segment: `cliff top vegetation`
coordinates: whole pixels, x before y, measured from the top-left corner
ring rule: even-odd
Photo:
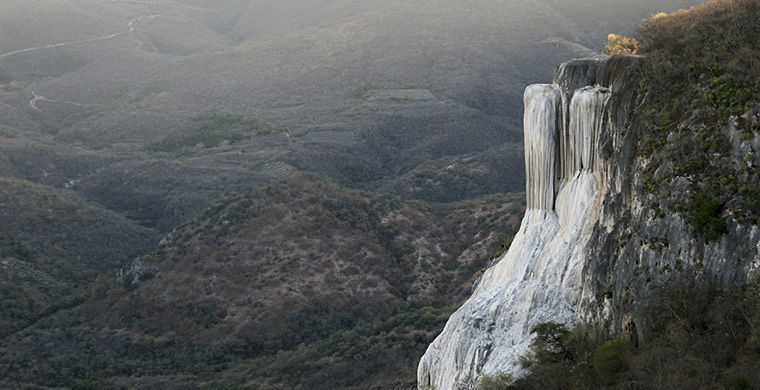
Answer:
[[[624,54],[637,54],[639,48],[639,44],[638,40],[618,34],[610,33],[607,38],[608,42],[603,49],[603,54],[607,55]]]
[[[650,160],[643,187],[659,199],[665,198],[665,208],[677,212],[688,210],[687,216],[696,234],[710,241],[719,240],[730,224],[760,223],[760,211],[757,158],[752,151],[758,141],[760,127],[760,3],[752,0],[712,0],[700,6],[668,15],[658,14],[645,21],[639,29],[640,52],[651,60],[651,69],[643,78],[640,92],[646,92],[645,108],[642,112],[643,130],[639,143],[640,155]],[[678,190],[689,194],[687,200],[676,200],[667,185],[680,176],[689,184]]]

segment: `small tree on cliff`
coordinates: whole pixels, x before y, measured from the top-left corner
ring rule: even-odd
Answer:
[[[639,43],[636,39],[632,38],[626,37],[622,35],[612,33],[608,35],[608,41],[603,50],[603,54],[609,55],[622,54],[636,54],[639,49]]]

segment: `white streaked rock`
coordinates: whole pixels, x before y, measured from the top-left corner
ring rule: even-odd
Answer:
[[[565,150],[562,157],[566,162],[563,177],[567,178],[571,177],[582,168],[592,170],[595,157],[595,149],[601,128],[603,108],[609,95],[607,88],[585,87],[575,92],[570,103],[570,113],[568,133],[565,137],[569,140],[567,150]]]
[[[421,389],[432,387],[438,390],[455,389],[457,384],[467,378],[476,378],[485,373],[505,372],[520,375],[519,358],[527,352],[531,339],[530,329],[541,322],[554,321],[572,324],[577,321],[576,313],[582,289],[583,249],[591,234],[597,215],[598,178],[592,171],[604,108],[609,94],[605,88],[584,88],[577,90],[570,104],[568,134],[558,134],[563,102],[559,86],[540,84],[527,87],[524,94],[525,110],[524,116],[527,212],[509,250],[484,274],[472,295],[451,317],[442,332],[428,348],[418,367],[418,384]],[[567,142],[558,143],[559,137],[566,137]]]
[[[526,191],[527,205],[528,209],[553,210],[554,192],[555,171],[557,162],[557,127],[561,98],[560,90],[555,86],[548,84],[536,84],[526,87],[524,94],[524,152],[526,172]]]

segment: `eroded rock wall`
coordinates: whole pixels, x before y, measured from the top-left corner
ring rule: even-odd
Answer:
[[[544,321],[562,322],[571,326],[580,322],[591,322],[606,326],[611,333],[620,333],[623,327],[636,329],[636,307],[647,300],[656,284],[668,277],[668,273],[692,269],[700,275],[724,283],[737,282],[760,266],[760,232],[755,225],[731,226],[729,233],[716,243],[707,243],[694,237],[681,215],[664,216],[649,206],[657,202],[640,190],[642,172],[648,162],[646,156],[637,155],[638,136],[642,132],[638,112],[646,96],[639,96],[639,82],[646,67],[646,59],[636,56],[615,56],[575,60],[558,66],[553,84],[529,85],[525,91],[524,137],[525,143],[527,210],[520,229],[507,252],[484,273],[470,298],[451,317],[441,334],[430,346],[418,365],[419,388],[452,389],[467,379],[500,372],[520,375],[519,359],[529,348],[532,327]],[[675,180],[670,185],[674,191],[689,191]]]

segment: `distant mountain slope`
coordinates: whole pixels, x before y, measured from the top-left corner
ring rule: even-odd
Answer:
[[[517,201],[502,197],[466,204],[433,206],[351,190],[302,174],[296,174],[281,182],[240,195],[235,194],[216,203],[192,221],[169,235],[160,247],[160,254],[141,260],[138,268],[151,270],[152,278],[143,282],[139,270],[131,276],[138,289],[123,298],[143,300],[160,297],[159,306],[194,303],[225,308],[225,327],[240,332],[261,352],[292,347],[315,336],[363,319],[372,319],[411,302],[428,304],[458,299],[465,291],[465,282],[488,260],[498,253],[519,215],[521,207]],[[177,327],[177,322],[160,309],[151,314],[148,307],[141,320],[153,327],[216,337],[212,327],[204,331],[193,324]],[[299,321],[314,320],[310,326],[289,324],[289,310],[307,310]],[[482,219],[469,220],[470,211],[483,215]],[[357,308],[357,299],[364,303]]]
[[[305,174],[295,174],[270,186],[227,196],[163,240],[157,251],[103,276],[91,287],[92,295],[83,305],[44,319],[23,332],[4,337],[0,359],[0,386],[29,382],[49,386],[90,380],[93,387],[114,386],[132,381],[150,387],[169,377],[192,388],[201,384],[239,386],[254,381],[271,388],[305,388],[366,387],[372,384],[413,383],[415,359],[443,322],[451,304],[464,298],[481,268],[502,251],[515,230],[523,208],[522,195],[503,195],[467,202],[434,205],[348,189]],[[60,365],[81,367],[79,372],[48,369]],[[87,355],[94,339],[98,341],[98,355]],[[299,363],[305,356],[314,362],[308,366]],[[32,361],[30,365],[18,366],[19,361]]]
[[[0,219],[2,226],[0,233],[0,287],[2,294],[0,301],[0,335],[5,336],[20,327],[30,324],[41,316],[59,308],[76,302],[77,297],[89,294],[90,286],[97,276],[106,271],[113,271],[117,267],[150,250],[157,240],[156,232],[137,225],[125,218],[108,211],[87,204],[75,195],[26,181],[0,177]]]
[[[510,161],[520,161],[521,92],[524,85],[550,77],[556,63],[598,50],[612,27],[625,31],[653,12],[696,4],[686,0],[632,2],[619,0],[591,6],[584,2],[512,0],[389,2],[363,0],[178,2],[174,1],[55,2],[55,12],[42,11],[45,0],[30,3],[13,3],[6,18],[31,38],[17,32],[0,42],[0,83],[9,86],[0,96],[0,101],[16,108],[62,142],[107,149],[126,144],[136,148],[190,128],[193,116],[212,108],[235,113],[254,113],[283,128],[295,137],[323,131],[338,132],[353,143],[318,137],[305,146],[301,143],[286,145],[290,164],[351,186],[369,189],[396,189],[389,183],[435,159],[452,160],[466,153],[492,171]],[[484,184],[498,192],[522,189],[521,165],[512,164],[514,175]],[[442,189],[425,196],[429,199],[460,199],[480,195],[471,186],[452,197]],[[356,181],[346,170],[373,171]],[[424,100],[407,94],[414,90],[426,91]],[[492,159],[494,147],[503,152],[503,159]],[[254,142],[246,145],[259,150],[268,148]],[[4,55],[36,46],[43,49]],[[403,137],[412,133],[411,143]]]

